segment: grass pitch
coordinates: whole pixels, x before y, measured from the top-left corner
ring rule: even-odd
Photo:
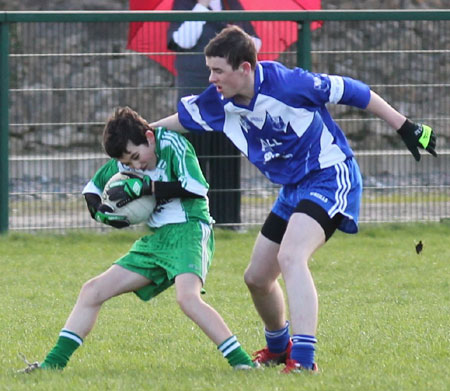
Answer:
[[[284,390],[394,390],[444,390],[450,387],[450,239],[450,224],[363,226],[359,235],[336,234],[314,257],[310,265],[319,292],[320,310],[317,351],[320,374],[280,375],[280,367],[248,372],[233,372],[209,339],[176,306],[173,287],[149,303],[143,303],[132,294],[116,297],[105,304],[94,329],[63,372],[43,372],[19,376],[14,370],[24,367],[17,354],[22,351],[30,360],[42,360],[53,345],[75,301],[82,283],[106,269],[117,258],[125,253],[140,233],[116,231],[108,234],[74,233],[63,235],[11,233],[0,238],[1,270],[0,320],[2,347],[0,378],[0,390],[190,390]],[[241,233],[216,230],[217,250],[207,281],[205,299],[219,311],[248,352],[260,349],[264,344],[263,330],[243,281],[243,274],[252,249],[256,231]],[[414,244],[420,240],[424,243],[423,252],[417,256]]]

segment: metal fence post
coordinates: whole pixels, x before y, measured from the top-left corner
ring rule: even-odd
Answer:
[[[297,65],[302,68],[306,70],[311,70],[311,21],[303,21],[298,23],[298,29],[297,52]]]
[[[9,24],[5,22],[0,22],[0,233],[5,233],[8,229],[8,222],[9,218],[8,207],[9,185],[8,153],[9,125],[8,110],[9,112],[9,99],[8,95],[9,89],[9,68],[8,64],[9,44]]]

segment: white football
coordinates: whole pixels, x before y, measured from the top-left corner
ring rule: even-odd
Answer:
[[[117,201],[111,201],[108,196],[107,191],[113,182],[130,178],[130,174],[136,177],[136,173],[119,172],[112,177],[110,179],[105,186],[102,196],[102,202],[112,208],[114,213],[119,215],[126,216],[131,224],[138,224],[148,220],[156,205],[156,198],[152,195],[143,196],[132,201],[121,207],[116,206]]]

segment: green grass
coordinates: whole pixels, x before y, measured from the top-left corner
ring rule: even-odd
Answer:
[[[56,195],[48,194],[46,199],[36,199],[29,195],[27,199],[12,200],[9,204],[11,215],[25,216],[29,216],[31,213],[35,215],[57,212],[61,214],[68,213],[72,214],[78,211],[85,211],[85,206],[86,204],[84,198],[78,195],[74,196],[70,195],[67,197],[64,195]]]
[[[2,345],[0,380],[0,390],[251,390],[338,390],[447,390],[450,383],[450,290],[449,286],[450,266],[450,224],[363,226],[359,235],[336,234],[314,257],[311,266],[320,297],[320,318],[318,334],[317,359],[321,372],[317,375],[279,375],[279,368],[241,373],[232,371],[214,346],[176,306],[173,288],[148,303],[141,302],[132,294],[115,298],[105,304],[95,328],[63,372],[43,372],[19,376],[14,370],[24,367],[17,354],[22,351],[30,360],[41,360],[52,346],[74,303],[82,283],[106,269],[113,261],[127,251],[140,232],[115,232],[107,234],[73,233],[62,236],[46,234],[10,234],[0,238],[1,269],[0,286]],[[242,278],[252,249],[256,231],[241,233],[217,230],[217,253],[207,281],[205,299],[219,311],[248,351],[260,349],[264,344],[263,331]],[[414,241],[424,242],[424,252],[419,256],[415,254]]]
[[[404,193],[399,193],[398,191],[392,192],[374,189],[368,189],[364,192],[362,203],[385,203],[398,204],[400,203],[405,204],[414,203],[431,204],[441,202],[450,202],[450,194],[447,194],[442,191],[412,191],[409,189]]]

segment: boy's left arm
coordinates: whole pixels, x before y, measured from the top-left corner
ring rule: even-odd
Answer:
[[[307,72],[299,75],[299,80],[309,82],[309,96],[315,104],[337,103],[349,105],[367,110],[378,117],[384,120],[396,130],[416,160],[420,160],[419,148],[424,149],[437,158],[436,148],[436,137],[432,128],[426,125],[413,123],[392,107],[382,98],[377,94],[371,90],[369,86],[360,81],[345,77],[334,75],[315,74]]]
[[[372,91],[370,91],[370,99],[366,109],[373,114],[384,120],[394,128],[399,134],[416,161],[420,161],[420,154],[418,148],[424,149],[437,158],[437,154],[435,150],[436,144],[436,136],[432,128],[426,125],[412,122],[392,107],[383,99],[379,95]]]

